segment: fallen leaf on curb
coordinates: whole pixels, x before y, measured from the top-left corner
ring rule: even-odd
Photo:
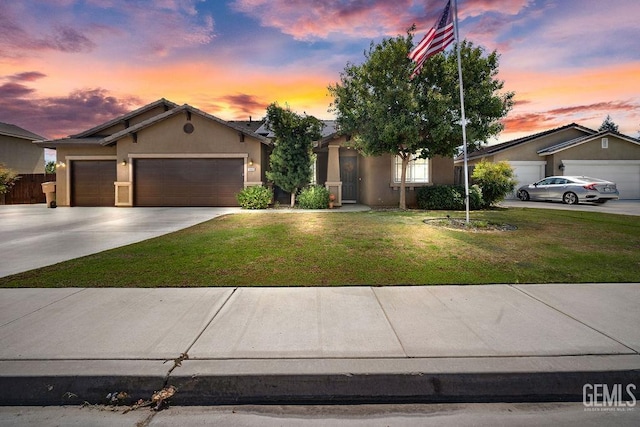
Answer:
[[[166,387],[160,391],[153,394],[151,401],[156,404],[155,410],[159,410],[164,401],[171,398],[176,392],[177,388],[171,385]]]
[[[166,400],[170,399],[177,391],[176,387],[172,385],[166,387],[159,391],[153,393],[151,400],[146,400],[140,399],[134,404],[125,410],[123,414],[136,410],[140,408],[155,405],[152,409],[156,411],[159,411]]]

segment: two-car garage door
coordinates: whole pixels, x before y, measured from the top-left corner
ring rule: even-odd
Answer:
[[[617,160],[601,161],[579,160],[563,160],[565,166],[564,175],[569,175],[586,176],[608,180],[616,183],[621,199],[640,199],[640,160]]]
[[[244,158],[142,158],[135,160],[133,165],[134,175],[134,206],[237,206],[236,194],[244,188]]]

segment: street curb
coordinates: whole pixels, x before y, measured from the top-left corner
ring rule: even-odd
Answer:
[[[81,362],[84,366],[73,373],[69,369],[74,361],[43,361],[17,362],[11,373],[6,362],[0,362],[0,405],[47,405],[108,404],[107,394],[124,391],[127,396],[116,403],[130,405],[139,400],[149,400],[152,394],[168,385],[174,385],[178,390],[169,402],[174,405],[273,404],[421,403],[582,401],[584,384],[607,384],[610,389],[615,385],[640,384],[639,355],[614,355],[610,356],[593,356],[407,359],[323,359],[271,360],[185,360],[168,375],[169,366],[157,361],[108,361],[112,375],[108,375],[99,361]],[[115,369],[119,364],[123,364],[122,369]],[[142,368],[135,374],[136,367]]]

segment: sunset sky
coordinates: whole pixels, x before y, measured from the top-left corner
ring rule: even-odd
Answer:
[[[404,33],[415,22],[418,39],[432,26],[446,4],[443,0],[0,0],[0,122],[10,122],[51,139],[77,133],[163,97],[179,104],[187,103],[226,120],[261,119],[269,102],[287,104],[295,111],[330,120],[328,85],[335,83],[347,63],[361,63],[370,42]],[[501,55],[499,78],[505,81],[505,89],[516,93],[516,105],[505,121],[506,128],[499,138],[504,141],[574,122],[597,129],[608,113],[623,133],[638,138],[640,126],[640,0],[459,0],[460,36]]]

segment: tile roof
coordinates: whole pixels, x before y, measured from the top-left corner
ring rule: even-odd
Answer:
[[[159,106],[164,106],[168,110],[178,107],[178,105],[164,98],[158,100],[116,118],[80,133],[69,136],[72,138],[82,138],[95,135],[102,131],[119,123],[130,119],[136,116]]]
[[[573,128],[581,130],[591,135],[597,133],[595,130],[573,123],[572,123],[567,125],[541,132],[535,134],[509,141],[499,144],[483,147],[478,150],[468,153],[468,159],[472,159],[479,158],[494,154],[513,147],[530,142],[536,139],[558,132]],[[454,160],[458,161],[463,159],[463,156],[459,156]]]
[[[603,131],[592,135],[588,135],[580,137],[567,141],[562,142],[549,147],[544,148],[537,151],[538,155],[545,155],[554,154],[558,152],[596,139],[609,135],[615,136],[633,143],[640,145],[640,140],[621,134],[617,132],[609,131]]]
[[[321,120],[324,125],[321,131],[321,139],[325,139],[337,133],[337,122],[334,120]],[[268,127],[268,123],[265,121],[255,132],[272,139],[275,135]]]
[[[44,138],[39,135],[29,131],[16,125],[5,123],[0,122],[0,135],[4,135],[23,139],[31,141],[37,140],[41,140]]]
[[[139,131],[156,123],[183,112],[188,112],[200,115],[223,125],[234,129],[241,133],[255,138],[266,144],[270,144],[268,138],[247,129],[241,124],[226,121],[198,109],[187,104],[174,108],[146,120],[121,131],[115,133],[102,139],[101,145],[109,145],[116,142],[120,139],[126,136]]]

